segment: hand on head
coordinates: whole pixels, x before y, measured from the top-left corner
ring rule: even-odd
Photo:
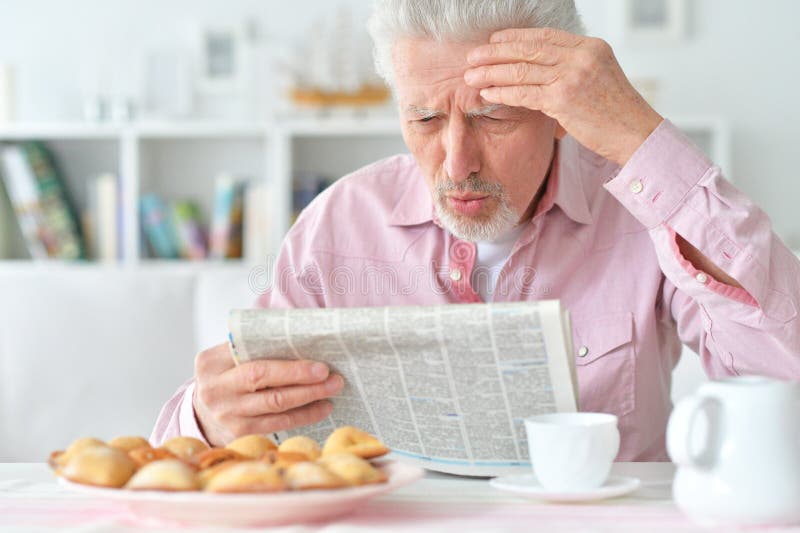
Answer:
[[[610,46],[601,39],[582,36],[551,28],[504,29],[491,35],[489,43],[476,48],[469,53],[468,60],[472,67],[465,72],[464,79],[468,85],[481,89],[480,94],[486,101],[538,110],[557,120],[561,127],[587,148],[622,166],[663,119],[639,94],[631,84],[620,67]]]

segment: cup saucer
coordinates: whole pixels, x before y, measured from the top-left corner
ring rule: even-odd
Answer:
[[[497,489],[513,493],[524,498],[552,502],[580,502],[600,500],[625,495],[637,489],[641,484],[639,478],[618,476],[610,476],[602,486],[592,489],[573,491],[552,491],[544,488],[533,474],[523,474],[498,477],[490,480],[490,485]]]

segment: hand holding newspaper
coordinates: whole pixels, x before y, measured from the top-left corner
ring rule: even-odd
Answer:
[[[577,411],[577,389],[568,315],[558,301],[394,307],[232,310],[229,322],[231,347],[237,364],[258,358],[281,359],[310,359],[325,362],[347,382],[341,394],[333,399],[334,409],[328,420],[302,429],[302,433],[320,439],[340,425],[355,425],[378,436],[397,455],[429,469],[464,475],[497,476],[529,467],[523,419],[534,414]]]

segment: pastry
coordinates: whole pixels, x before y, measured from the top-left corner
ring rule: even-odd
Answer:
[[[236,451],[224,448],[211,448],[198,454],[193,457],[193,463],[200,469],[207,469],[224,462],[234,460],[242,460],[246,458]]]
[[[319,445],[315,440],[303,435],[299,435],[290,438],[281,443],[278,447],[278,450],[282,452],[295,452],[304,454],[312,461],[320,457],[321,453],[321,449]]]
[[[361,458],[368,459],[381,456],[391,451],[385,446],[375,437],[352,426],[344,426],[332,432],[325,442],[322,452],[323,456],[342,453],[351,453]]]
[[[142,447],[128,452],[128,456],[136,463],[139,468],[151,462],[167,459],[177,459],[178,457],[170,451],[163,448],[149,448]]]
[[[273,450],[265,453],[260,459],[264,463],[269,464],[279,469],[284,469],[295,463],[308,461],[309,459],[306,454],[297,452],[284,452],[277,450]]]
[[[264,455],[267,451],[276,450],[277,446],[272,440],[262,435],[253,434],[241,437],[233,441],[226,445],[227,449],[235,451],[250,459],[257,459]]]
[[[133,490],[193,491],[201,488],[194,470],[179,459],[166,459],[148,463],[134,474],[124,487]]]
[[[386,474],[373,466],[367,461],[355,455],[347,453],[323,456],[318,462],[323,464],[326,468],[346,481],[351,485],[359,485],[385,482],[387,478]]]
[[[117,488],[126,484],[136,470],[136,464],[129,458],[127,454],[117,449],[105,446],[91,446],[78,453],[60,470],[59,474],[71,481],[78,483],[103,487],[110,487]]]
[[[201,440],[191,437],[175,437],[165,441],[161,447],[169,451],[179,458],[191,462],[192,457],[210,448],[209,446]]]
[[[85,449],[92,447],[104,447],[106,446],[105,442],[95,438],[79,438],[71,443],[69,447],[64,451],[56,451],[52,452],[48,461],[49,464],[55,471],[66,465],[68,461]]]
[[[242,461],[240,460],[230,460],[218,463],[210,467],[200,470],[197,474],[198,481],[203,489],[207,486],[208,482],[217,474],[223,470]]]
[[[118,449],[126,453],[136,449],[145,447],[150,448],[151,446],[148,440],[138,436],[120,436],[108,441],[108,446]]]
[[[205,490],[211,492],[228,493],[273,492],[284,491],[287,487],[285,481],[277,469],[263,462],[255,461],[241,461],[223,469],[210,478],[205,486]]]
[[[319,463],[305,461],[292,464],[286,470],[284,475],[287,483],[291,489],[296,490],[341,488],[349,485],[349,483]]]

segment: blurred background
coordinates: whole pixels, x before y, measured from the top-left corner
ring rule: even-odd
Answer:
[[[50,431],[56,419],[64,436],[148,430],[160,405],[191,371],[194,352],[225,339],[227,309],[248,306],[269,279],[269,261],[298,211],[333,180],[369,162],[405,150],[390,96],[372,71],[370,42],[364,27],[371,0],[0,0],[0,381],[0,433],[14,436],[0,444],[0,458],[41,460],[35,430]],[[577,0],[589,33],[609,40],[628,76],[657,110],[677,124],[724,170],[727,177],[770,214],[777,233],[795,250],[800,249],[800,184],[794,159],[800,113],[797,99],[800,2],[789,0]],[[32,382],[40,389],[59,391],[59,404],[30,391]],[[50,415],[30,420],[38,405]],[[148,397],[138,394],[140,381],[148,384]],[[694,385],[679,381],[678,395]]]
[[[390,98],[372,70],[369,38],[363,28],[371,0],[269,2],[261,0],[118,0],[112,1],[0,0],[0,142],[4,142],[5,200],[1,203],[0,259],[83,258],[134,263],[148,259],[250,258],[254,261],[275,250],[296,213],[332,180],[377,158],[403,150]],[[800,8],[793,0],[769,0],[757,3],[740,0],[578,0],[588,32],[610,41],[629,77],[656,108],[683,128],[725,171],[727,176],[771,215],[776,230],[792,248],[800,248],[800,225],[794,203],[800,195],[800,181],[793,178],[794,127],[800,117],[794,89],[800,78],[800,62],[793,59],[800,38],[792,26]],[[46,198],[44,213],[13,215],[40,193],[7,176],[22,173],[32,151],[49,164],[58,189]]]

